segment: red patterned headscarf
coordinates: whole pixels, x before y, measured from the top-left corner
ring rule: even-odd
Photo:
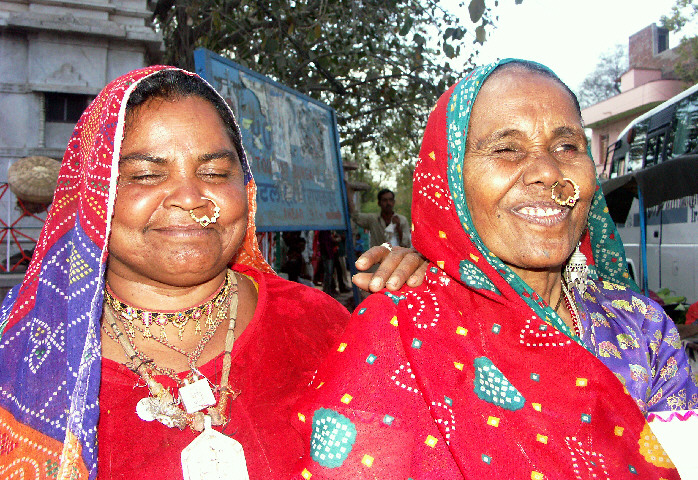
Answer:
[[[96,478],[96,437],[101,350],[100,339],[100,323],[111,220],[117,191],[118,166],[128,98],[141,80],[155,73],[172,67],[154,66],[133,71],[114,80],[102,90],[80,118],[65,152],[52,205],[22,284],[10,293],[3,304],[1,314],[0,367],[0,478],[12,478],[29,468],[39,478]],[[248,224],[244,240],[231,262],[246,264],[267,272],[272,271],[259,252],[255,233],[256,187],[242,146],[239,127],[234,125],[234,138],[245,175],[248,204]]]

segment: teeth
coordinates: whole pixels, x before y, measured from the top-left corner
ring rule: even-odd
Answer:
[[[519,210],[522,214],[530,216],[539,217],[547,217],[559,214],[561,210],[557,208],[547,207],[548,208],[536,207],[524,207]]]

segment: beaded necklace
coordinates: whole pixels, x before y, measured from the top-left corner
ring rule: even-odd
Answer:
[[[144,421],[157,420],[167,426],[184,429],[187,425],[195,431],[202,431],[205,426],[205,417],[209,416],[213,425],[222,425],[226,423],[225,413],[229,397],[235,398],[239,393],[229,387],[229,377],[231,366],[231,352],[235,340],[234,331],[238,305],[237,280],[234,273],[230,271],[226,277],[227,292],[216,317],[215,327],[209,326],[208,330],[193,352],[188,353],[173,345],[165,339],[164,343],[159,339],[150,337],[187,357],[195,381],[191,383],[182,380],[174,374],[174,370],[156,366],[154,361],[137,350],[130,336],[122,332],[117,323],[117,313],[109,302],[104,311],[106,321],[114,334],[105,329],[107,335],[121,345],[128,359],[127,367],[141,378],[148,386],[151,396],[141,399],[137,406],[137,413]],[[222,371],[220,385],[215,389],[219,396],[218,401],[210,401],[198,404],[202,388],[210,390],[207,378],[199,379],[196,364],[206,344],[212,337],[217,327],[225,317],[225,311],[229,311],[229,324],[226,336]],[[153,378],[153,371],[165,373],[176,381],[180,386],[180,398],[175,399],[171,392]],[[184,400],[186,412],[182,407],[185,388],[191,391],[198,383],[197,392],[192,394],[194,399],[189,404]],[[206,407],[206,415],[202,410]]]
[[[105,302],[117,313],[123,318],[129,336],[133,337],[135,329],[135,320],[139,319],[144,327],[140,330],[144,338],[153,338],[150,328],[153,323],[162,327],[160,335],[165,341],[167,340],[164,328],[170,323],[178,329],[178,337],[182,340],[186,325],[193,319],[196,325],[196,333],[201,335],[201,328],[200,319],[206,316],[207,331],[216,327],[212,314],[214,308],[220,308],[229,295],[230,283],[227,275],[225,281],[213,295],[199,305],[181,311],[149,311],[132,306],[115,297],[109,285],[106,285],[105,294]]]
[[[580,322],[579,317],[575,303],[571,293],[568,289],[564,280],[562,282],[562,291],[564,295],[565,304],[571,316],[573,325],[574,332],[577,337],[581,338],[582,334],[582,328]]]
[[[563,295],[563,293],[561,289],[560,295],[556,304],[554,308],[554,311],[557,313],[562,301]]]

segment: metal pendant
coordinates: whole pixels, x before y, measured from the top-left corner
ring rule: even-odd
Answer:
[[[182,451],[181,457],[183,476],[183,480],[249,480],[249,476],[243,449],[239,442],[211,428],[211,417],[205,416],[205,430]]]
[[[181,430],[185,428],[187,424],[186,414],[176,405],[172,401],[168,401],[167,395],[163,397],[147,397],[143,398],[137,403],[136,410],[138,417],[145,421],[151,421],[156,420],[168,427],[175,427]]]
[[[209,406],[215,405],[216,401],[213,392],[207,379],[206,378],[202,378],[194,382],[179,388],[179,396],[189,414],[199,411]]]

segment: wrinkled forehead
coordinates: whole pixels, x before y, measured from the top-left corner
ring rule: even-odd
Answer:
[[[498,65],[483,81],[475,102],[479,99],[483,90],[487,91],[493,88],[493,83],[501,82],[505,82],[515,86],[522,83],[526,80],[531,81],[542,88],[550,89],[562,94],[570,103],[578,118],[579,123],[582,123],[581,109],[576,96],[560,78],[547,68],[537,64],[529,63],[510,62]]]
[[[528,121],[532,124],[547,125],[551,128],[564,126],[569,129],[582,130],[581,118],[572,98],[565,88],[552,78],[538,73],[519,69],[509,69],[504,71],[493,73],[483,84],[474,101],[466,139],[469,145],[478,138],[492,130],[517,130]]]

